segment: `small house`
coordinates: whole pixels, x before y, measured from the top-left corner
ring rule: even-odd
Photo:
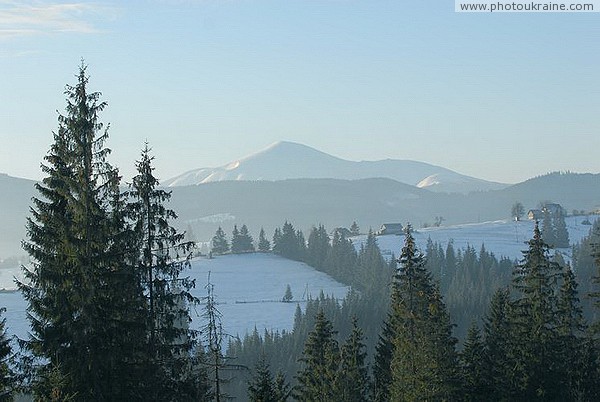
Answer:
[[[528,211],[527,216],[529,220],[539,220],[543,219],[544,213],[543,214],[542,210],[536,209],[532,209]]]
[[[379,236],[384,235],[399,235],[403,234],[404,229],[402,224],[398,223],[384,223],[381,227],[375,234]]]

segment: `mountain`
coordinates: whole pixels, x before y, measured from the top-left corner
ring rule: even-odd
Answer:
[[[170,187],[191,185],[222,181],[259,180],[273,181],[289,179],[312,178],[329,178],[351,180],[371,178],[386,178],[438,192],[448,192],[467,193],[473,191],[484,191],[505,188],[504,184],[487,181],[463,175],[445,168],[421,162],[407,160],[353,161],[341,159],[302,144],[282,141],[274,144],[259,152],[217,168],[203,168],[190,171],[165,181],[162,185]]]
[[[31,180],[13,177],[0,172],[0,260],[4,257],[19,254],[25,254],[20,245],[21,240],[25,235],[25,228],[26,220],[31,202],[31,198],[35,192],[34,187],[35,181]]]
[[[355,220],[363,230],[376,229],[384,222],[410,222],[417,228],[434,223],[436,217],[444,217],[443,225],[490,221],[509,218],[512,205],[516,202],[521,202],[526,210],[536,208],[541,201],[559,202],[567,211],[577,210],[594,211],[600,207],[600,174],[553,174],[532,179],[500,190],[466,194],[433,192],[384,178],[353,180],[327,179],[296,179],[280,181],[233,181],[215,182],[194,186],[172,187],[172,207],[180,216],[179,224],[182,229],[191,228],[197,240],[209,240],[219,225],[229,234],[234,224],[247,224],[255,238],[262,225],[270,237],[275,227],[281,226],[286,219],[306,233],[312,225],[321,223],[330,228],[341,226],[348,227]]]

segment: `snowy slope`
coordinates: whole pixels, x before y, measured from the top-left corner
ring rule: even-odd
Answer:
[[[409,160],[351,161],[338,158],[304,145],[290,142],[278,142],[259,152],[217,168],[205,168],[193,170],[165,181],[164,186],[181,186],[228,180],[278,180],[302,178],[316,178],[359,179],[380,177],[389,178],[404,183],[435,191],[467,193],[471,191],[487,190],[505,188],[503,184],[490,182],[463,175],[441,167]]]
[[[209,271],[219,309],[223,316],[223,328],[230,335],[238,334],[242,336],[248,331],[252,331],[255,326],[262,332],[264,328],[280,330],[292,330],[295,309],[297,304],[303,307],[308,296],[317,297],[322,290],[326,294],[341,298],[346,295],[348,288],[332,279],[327,275],[317,271],[303,263],[293,261],[269,254],[247,254],[239,255],[220,256],[211,260],[203,258],[193,260],[189,274],[196,282],[196,287],[192,293],[199,298],[206,297],[206,285]],[[13,293],[0,293],[0,305],[7,308],[6,316],[9,335],[15,334],[21,338],[27,336],[28,324],[26,320],[25,303],[18,291]],[[6,272],[0,278],[0,288],[15,288],[12,277],[16,272]],[[199,316],[202,312],[202,307],[198,306],[192,314],[192,327],[199,329],[204,325]],[[294,297],[291,304],[280,302],[289,283]]]
[[[478,251],[483,243],[487,250],[492,252],[498,257],[504,256],[513,259],[522,259],[522,251],[527,248],[525,242],[533,237],[534,221],[523,221],[517,222],[510,220],[501,220],[490,222],[456,225],[444,227],[418,229],[413,233],[418,246],[423,252],[429,237],[433,241],[441,244],[445,248],[449,240],[453,241],[455,250],[466,248],[468,244]],[[591,226],[580,224],[585,218],[580,216],[565,218],[571,244],[578,242],[589,233]],[[393,252],[397,257],[400,253],[404,240],[404,236],[389,235],[377,237],[378,244],[384,254],[389,257]],[[357,248],[365,240],[366,236],[360,236],[353,239]],[[569,258],[571,249],[558,249],[565,257]]]

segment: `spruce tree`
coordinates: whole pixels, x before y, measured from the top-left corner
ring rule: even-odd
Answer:
[[[465,401],[487,401],[490,397],[487,374],[485,371],[484,345],[480,331],[474,321],[469,328],[462,352],[460,355],[461,369],[462,394]]]
[[[234,225],[232,232],[231,249],[232,254],[237,254],[241,252],[242,250],[241,244],[240,233],[237,227],[237,225]]]
[[[508,288],[500,288],[493,294],[490,304],[489,310],[484,320],[484,338],[485,352],[483,361],[485,376],[489,379],[490,385],[490,400],[507,400],[515,397],[513,390],[513,375],[514,361],[516,357],[511,342],[513,338],[510,315],[510,301]]]
[[[239,246],[240,252],[254,252],[253,238],[252,238],[246,225],[244,224],[243,224],[240,230],[239,237],[239,242],[240,242]]]
[[[560,396],[566,400],[593,400],[598,398],[593,373],[597,373],[598,368],[594,352],[591,346],[591,340],[587,335],[587,325],[583,316],[578,294],[578,286],[575,276],[570,267],[566,267],[559,293],[558,304],[558,344],[555,351],[559,356],[558,360],[559,364],[560,378],[562,384]]]
[[[558,324],[558,282],[561,275],[561,268],[550,259],[549,252],[550,247],[544,240],[537,224],[535,225],[533,238],[528,242],[528,250],[524,252],[524,257],[515,268],[513,276],[513,286],[516,293],[516,298],[511,304],[511,328],[514,339],[519,341],[513,345],[515,352],[515,385],[520,396],[529,399],[541,398],[548,399],[558,398],[561,392],[557,356],[555,352],[558,338],[556,329]]]
[[[294,395],[296,399],[303,401],[332,401],[336,400],[335,378],[339,363],[339,353],[337,341],[334,339],[336,333],[333,329],[331,322],[326,318],[323,310],[319,310],[315,318],[314,328],[308,335],[300,361],[301,368],[297,375],[298,384],[295,389]]]
[[[258,251],[261,252],[269,252],[271,249],[271,245],[269,241],[266,237],[264,229],[263,230],[262,226],[259,234]]]
[[[218,255],[227,253],[229,250],[229,244],[226,238],[226,236],[222,228],[219,226],[212,240],[212,253]]]
[[[394,286],[392,303],[393,347],[391,370],[390,400],[447,400],[456,397],[458,374],[457,358],[455,350],[456,339],[452,337],[452,325],[438,288],[433,282],[431,275],[425,268],[425,259],[417,248],[411,232],[411,226],[407,225],[405,243],[399,260],[400,266]]]
[[[250,402],[280,402],[279,396],[277,393],[275,381],[264,356],[262,356],[255,367],[253,377],[248,383],[248,397]]]
[[[330,247],[330,240],[326,230],[322,224],[317,227],[313,227],[309,235],[306,256],[306,261],[309,265],[318,269],[323,269],[327,255],[328,255]]]
[[[42,169],[46,176],[36,187],[40,195],[34,199],[27,225],[27,239],[23,246],[32,258],[32,267],[23,269],[26,280],[18,284],[28,304],[31,336],[25,345],[34,357],[39,380],[34,382],[38,398],[50,397],[42,391],[49,389],[43,379],[55,374],[54,392],[64,396],[74,395],[83,400],[106,400],[138,396],[141,387],[138,360],[144,334],[140,315],[142,300],[134,265],[135,249],[130,245],[133,237],[123,218],[123,200],[119,190],[120,178],[117,171],[105,160],[111,151],[103,146],[109,135],[98,117],[107,104],[100,100],[100,93],[87,91],[86,67],[81,65],[75,86],[66,86],[67,105],[66,114],[59,116],[59,127]]]
[[[554,247],[556,244],[556,232],[554,224],[552,215],[548,209],[544,207],[543,211],[543,215],[541,235],[547,245]]]
[[[360,402],[368,400],[370,395],[370,380],[368,374],[368,369],[366,363],[367,353],[363,338],[363,333],[357,322],[355,317],[352,324],[352,332],[341,348],[339,371],[336,378],[337,397],[342,401],[349,402]]]
[[[163,400],[172,399],[181,400],[194,396],[179,393],[191,391],[193,381],[186,373],[191,371],[192,357],[195,335],[188,327],[191,320],[188,304],[196,301],[189,291],[194,287],[194,282],[183,275],[185,270],[189,268],[193,243],[184,241],[185,234],[177,231],[170,223],[178,216],[164,205],[170,200],[171,193],[159,188],[159,180],[153,175],[152,157],[147,143],[136,166],[137,173],[130,186],[128,207],[129,217],[135,224],[135,232],[138,236],[138,245],[140,252],[138,267],[142,276],[143,289],[147,302],[148,346],[151,362],[157,366],[151,383],[153,395]]]
[[[353,236],[357,236],[360,235],[360,229],[356,221],[353,221],[353,222],[349,230],[350,230],[350,234]]]
[[[555,212],[553,219],[553,224],[555,231],[554,230],[555,238],[555,242],[554,246],[558,248],[569,248],[569,234],[567,229],[564,215],[561,210]]]

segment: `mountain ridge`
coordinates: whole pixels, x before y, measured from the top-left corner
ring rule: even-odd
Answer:
[[[474,191],[486,191],[504,188],[508,185],[467,176],[443,167],[423,162],[410,160],[388,159],[372,161],[351,161],[334,156],[306,145],[287,141],[278,141],[257,152],[215,168],[200,168],[191,170],[164,181],[162,186],[171,187],[200,184],[217,181],[238,180],[263,180],[276,181],[290,179],[309,178],[307,179],[326,178],[351,180],[382,177],[392,179],[403,183],[438,192],[468,193]]]

